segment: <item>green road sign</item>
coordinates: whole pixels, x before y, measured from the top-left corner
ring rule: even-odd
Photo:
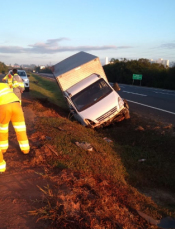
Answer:
[[[142,75],[140,74],[133,74],[133,80],[142,80]]]

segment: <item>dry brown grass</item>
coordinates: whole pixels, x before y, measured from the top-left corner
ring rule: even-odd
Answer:
[[[55,182],[55,189],[51,190],[48,186],[41,190],[45,196],[44,203],[45,201],[45,206],[29,213],[33,215],[38,216],[38,220],[50,220],[53,228],[104,228],[128,228],[132,229],[143,228],[158,228],[158,227],[151,225],[139,216],[136,210],[141,210],[139,206],[145,202],[148,204],[148,200],[133,190],[128,188],[127,186],[115,185],[111,181],[103,179],[100,177],[78,172],[74,172],[66,169],[61,171],[58,175],[51,176],[51,180]],[[150,199],[149,204],[155,205]]]
[[[41,174],[47,177],[55,184],[53,188],[47,187],[39,187],[42,193],[44,193],[43,207],[31,211],[30,214],[37,216],[39,220],[48,220],[52,223],[50,228],[114,228],[127,228],[131,229],[154,228],[158,228],[157,226],[151,225],[138,215],[137,209],[151,216],[155,219],[160,219],[163,215],[163,210],[154,203],[151,198],[145,196],[140,193],[134,188],[127,184],[125,180],[126,175],[126,171],[120,159],[118,152],[114,150],[113,142],[109,143],[103,139],[104,135],[93,130],[84,128],[76,122],[69,121],[66,117],[66,113],[62,116],[51,109],[46,108],[43,104],[37,102],[32,106],[37,107],[38,118],[36,124],[36,129],[40,130],[32,135],[40,143],[38,148],[35,151],[35,156],[30,162],[35,166],[45,166],[45,174]],[[77,147],[75,143],[77,141],[81,142],[84,141],[90,142],[94,149],[93,152],[88,152]],[[118,150],[122,149],[119,146]]]

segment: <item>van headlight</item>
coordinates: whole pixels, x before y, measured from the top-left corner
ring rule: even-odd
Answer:
[[[85,122],[87,125],[94,126],[96,123],[91,120],[87,119],[85,119]]]
[[[23,79],[24,82],[28,82],[28,79]]]
[[[119,108],[122,108],[124,106],[124,102],[121,97],[118,97],[118,102]]]

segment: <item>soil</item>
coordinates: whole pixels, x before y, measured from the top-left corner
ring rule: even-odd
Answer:
[[[14,229],[21,228],[25,229],[30,228],[47,228],[48,225],[44,222],[40,221],[41,222],[36,223],[36,218],[28,214],[28,211],[34,210],[38,205],[38,196],[41,200],[41,192],[37,186],[43,186],[48,184],[47,178],[43,179],[41,175],[45,169],[41,166],[34,167],[32,164],[32,159],[34,155],[34,148],[36,148],[38,144],[37,140],[32,138],[32,135],[35,133],[34,128],[34,121],[36,116],[34,112],[28,105],[32,102],[29,98],[29,93],[25,92],[23,95],[23,103],[22,105],[26,122],[28,138],[30,143],[31,149],[30,153],[27,155],[23,154],[20,149],[17,141],[15,132],[10,122],[9,127],[9,147],[7,151],[4,155],[4,158],[6,162],[6,172],[0,174],[0,229]]]

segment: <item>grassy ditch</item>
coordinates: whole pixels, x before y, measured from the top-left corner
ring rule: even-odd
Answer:
[[[100,132],[106,135],[114,141],[114,148],[119,146],[122,148],[119,152],[120,156],[125,167],[127,169],[128,179],[134,186],[140,187],[144,187],[168,189],[173,192],[175,192],[175,179],[174,175],[175,171],[175,163],[174,159],[175,153],[175,138],[172,125],[166,125],[162,123],[158,123],[152,120],[142,120],[142,117],[137,116],[137,114],[132,114],[131,119],[120,123],[118,123],[111,127],[106,129],[102,129]]]
[[[142,117],[135,113],[131,113],[131,119],[123,122],[117,123],[115,125],[105,129],[101,129],[100,133],[104,134],[114,142],[113,149],[119,153],[122,163],[126,170],[127,176],[125,177],[128,183],[135,187],[143,193],[150,196],[154,199],[161,204],[174,211],[175,207],[174,192],[175,194],[175,179],[174,175],[175,171],[175,163],[174,159],[175,153],[175,133],[172,125],[170,123],[169,125],[151,120],[147,119],[142,119]],[[119,146],[121,150],[117,150]]]
[[[101,129],[97,131],[90,129],[84,127],[75,121],[68,119],[68,112],[65,108],[65,103],[56,83],[34,75],[30,78],[31,88],[30,94],[34,98],[41,99],[31,104],[32,108],[38,113],[38,117],[35,128],[38,132],[40,143],[40,150],[42,155],[48,148],[52,150],[52,154],[46,155],[46,163],[48,170],[49,177],[57,181],[56,192],[48,188],[42,191],[46,194],[46,206],[31,213],[39,218],[52,220],[57,227],[64,224],[69,228],[149,228],[145,221],[139,218],[136,211],[140,210],[156,219],[160,218],[167,215],[171,216],[175,216],[175,205],[173,201],[173,196],[175,184],[174,169],[175,168],[173,159],[175,146],[172,126],[165,126],[152,120],[144,120],[136,114],[131,114],[131,119],[117,123],[107,128]],[[93,148],[93,151],[86,151],[77,146],[76,143],[89,142]],[[111,142],[104,141],[105,136],[113,141]],[[67,226],[73,221],[75,227]],[[66,192],[60,191],[64,185]],[[55,102],[56,107],[48,101]],[[146,197],[151,195],[152,199]],[[169,194],[171,198],[166,197]],[[47,102],[43,100],[47,98]]]
[[[67,107],[60,90],[56,82],[56,81],[51,80],[44,77],[38,76],[40,75],[31,74],[30,79],[30,93],[33,98],[45,99],[51,102],[64,109],[68,108]]]

